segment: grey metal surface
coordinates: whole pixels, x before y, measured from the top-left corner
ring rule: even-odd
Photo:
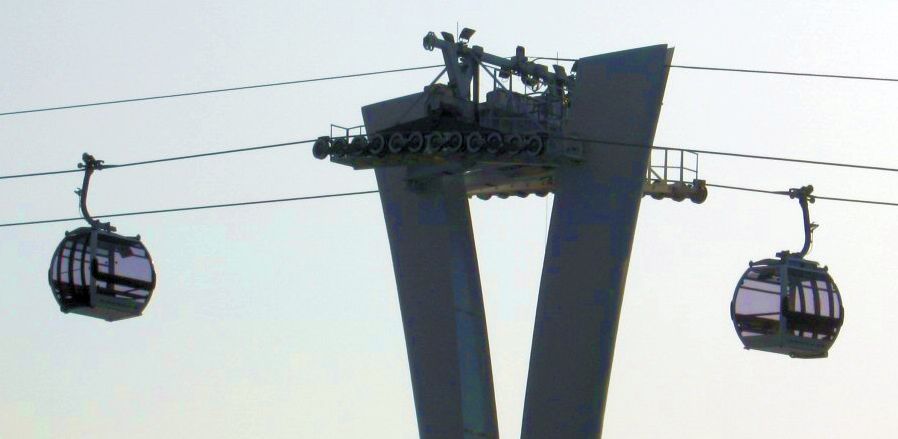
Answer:
[[[583,165],[558,168],[555,174],[555,198],[538,300],[522,426],[522,439],[599,438],[601,433],[615,342],[632,242],[650,154],[650,149],[616,147],[612,145],[590,144],[584,146]],[[577,63],[577,82],[571,94],[571,105],[564,136],[650,145],[653,141],[672,53],[664,44],[581,59]]]
[[[427,115],[427,95],[422,92],[417,93],[395,98],[362,107],[362,112],[366,133],[374,133],[387,129],[405,122],[422,118]]]
[[[459,173],[426,180],[426,184],[408,185],[409,167],[391,167],[375,169],[388,232],[404,330],[420,438],[498,438],[498,433],[489,348],[476,252],[463,177]],[[375,132],[420,116],[421,104],[412,104],[412,110],[406,113],[406,106],[418,99],[410,96],[400,100],[363,107],[363,115],[368,132]]]

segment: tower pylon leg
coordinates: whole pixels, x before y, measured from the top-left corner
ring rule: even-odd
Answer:
[[[405,336],[420,438],[498,438],[498,431],[489,348],[479,272],[468,203],[461,175],[440,177],[411,189],[406,178],[406,168],[388,168],[375,170],[387,226]]]
[[[624,147],[607,144],[583,143],[584,159],[583,165],[560,168],[556,174],[556,190],[538,300],[522,426],[522,439],[594,439],[600,437],[625,282],[644,180],[651,153],[650,148]],[[572,91],[569,118],[564,128],[565,136],[644,145],[652,144],[661,106],[672,50],[660,45],[580,59],[577,64],[577,87]]]
[[[480,278],[469,208],[462,174],[442,175],[411,185],[410,174],[422,168],[403,167],[375,168],[390,246],[404,330],[419,433],[421,439],[462,438],[467,439],[498,438],[497,417],[488,340]],[[361,108],[367,133],[375,133],[401,123],[418,119],[427,114],[427,100],[421,92]]]

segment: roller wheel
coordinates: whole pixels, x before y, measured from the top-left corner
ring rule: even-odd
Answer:
[[[689,191],[685,183],[680,182],[676,182],[671,185],[671,193],[670,198],[675,201],[680,202],[684,200],[687,196]]]
[[[471,153],[480,153],[485,145],[485,140],[482,134],[478,132],[471,132],[467,137],[467,151]]]
[[[348,141],[344,138],[338,138],[333,141],[331,149],[331,154],[336,157],[342,157],[347,153],[348,145]]]
[[[708,191],[706,186],[703,182],[701,183],[693,183],[693,191],[689,197],[691,201],[697,204],[701,204],[707,199],[708,195]]]
[[[382,135],[373,135],[367,145],[367,150],[368,154],[378,157],[382,156],[386,150],[386,141]]]
[[[505,135],[505,147],[507,152],[511,155],[517,155],[524,148],[524,144],[522,139],[520,135],[515,134]]]
[[[330,138],[326,136],[318,138],[315,142],[312,149],[313,156],[318,159],[325,159],[330,153],[331,148],[330,143]]]
[[[421,152],[424,147],[424,138],[422,132],[414,131],[409,134],[406,140],[407,145],[406,146],[409,152],[413,153],[417,153]]]
[[[358,156],[364,154],[367,148],[367,139],[363,136],[355,136],[349,145],[349,155],[354,156]]]
[[[439,131],[435,131],[430,133],[425,136],[425,152],[428,154],[435,154],[440,151],[443,147],[446,139],[443,133]]]
[[[390,153],[397,154],[401,153],[405,149],[406,143],[406,139],[402,134],[397,132],[392,134],[389,139],[388,144],[388,148]]]
[[[442,152],[445,154],[453,154],[457,153],[461,151],[463,147],[463,141],[464,139],[461,133],[456,131],[452,131],[447,133],[446,134],[446,140]]]
[[[502,139],[502,136],[498,133],[493,132],[486,136],[486,149],[488,153],[495,155],[502,154],[504,147]]]
[[[543,151],[544,147],[543,141],[541,137],[537,135],[528,135],[524,137],[524,150],[527,155],[534,157],[541,155]]]

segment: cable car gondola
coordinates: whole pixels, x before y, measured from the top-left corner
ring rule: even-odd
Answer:
[[[79,195],[81,212],[90,227],[82,227],[68,233],[58,246],[52,258],[48,274],[50,286],[62,312],[77,314],[114,321],[141,315],[149,301],[155,286],[156,277],[151,257],[139,237],[128,237],[114,233],[116,229],[111,224],[98,221],[90,216],[86,204],[89,180],[94,170],[103,169],[103,163],[84,153],[84,163],[78,165],[85,168],[85,173],[82,188],[75,192]]]
[[[844,320],[844,309],[840,293],[826,267],[822,267],[816,262],[804,259],[811,246],[811,235],[816,226],[809,221],[808,201],[813,202],[812,185],[801,188],[789,190],[790,197],[798,199],[803,211],[805,238],[804,246],[798,254],[785,251],[776,254],[777,258],[751,262],[736,287],[731,305],[731,315],[737,334],[746,348],[788,355],[794,358],[826,358]]]

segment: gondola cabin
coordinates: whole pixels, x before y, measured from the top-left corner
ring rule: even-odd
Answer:
[[[818,263],[806,260],[796,254],[781,254],[779,259],[768,259],[750,264],[737,285],[731,305],[731,316],[738,335],[746,348],[788,355],[794,358],[825,358],[838,333],[844,318],[844,309],[839,291],[826,269],[819,267]]]
[[[150,255],[138,237],[126,237],[110,232],[89,227],[82,227],[66,234],[54,253],[49,270],[49,281],[55,298],[63,312],[80,314],[110,321],[114,321],[141,315],[149,301],[156,283],[156,276]]]

